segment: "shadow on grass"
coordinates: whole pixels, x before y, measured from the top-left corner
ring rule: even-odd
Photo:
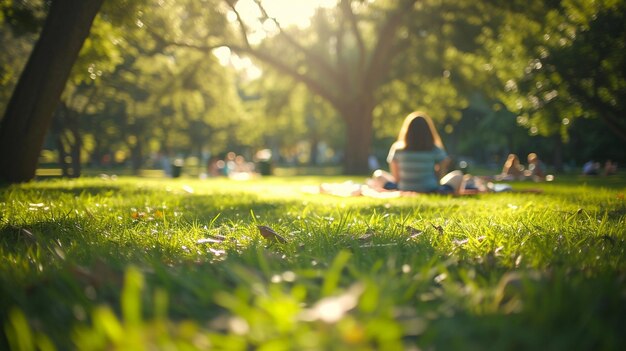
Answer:
[[[399,272],[404,261],[420,266],[434,255],[433,250],[427,241],[401,241],[393,235],[381,235],[364,239],[339,230],[334,234],[320,238],[305,232],[293,234],[286,245],[271,244],[259,237],[248,240],[226,240],[212,244],[189,244],[188,250],[195,251],[193,255],[185,256],[158,242],[146,247],[145,241],[125,240],[121,242],[94,238],[93,235],[105,235],[101,228],[71,218],[63,220],[34,222],[25,227],[6,226],[0,227],[0,245],[4,254],[29,257],[18,261],[26,262],[27,266],[13,267],[13,274],[0,274],[0,319],[6,322],[10,309],[17,306],[24,312],[35,329],[44,332],[61,349],[71,349],[70,326],[89,322],[93,310],[98,306],[107,305],[121,316],[122,297],[120,293],[124,285],[124,274],[127,266],[135,266],[142,272],[147,288],[143,291],[141,299],[146,320],[154,317],[155,291],[160,290],[167,292],[170,303],[168,318],[172,321],[192,320],[204,324],[228,312],[216,303],[214,297],[217,292],[235,293],[256,286],[272,285],[273,277],[287,271],[294,272],[299,284],[306,288],[311,297],[319,296],[330,264],[328,259],[343,251],[352,252],[351,264],[339,272],[338,283],[342,286],[350,285],[352,281],[365,278],[359,272],[375,272],[383,267]],[[260,213],[277,210],[274,206],[255,208]]]
[[[8,224],[0,227],[0,246],[6,261],[20,264],[2,270],[0,285],[0,318],[6,322],[9,308],[17,306],[25,312],[33,326],[51,336],[60,349],[72,349],[71,326],[89,323],[95,306],[108,305],[120,316],[125,272],[128,266],[138,266],[146,286],[140,297],[146,320],[155,314],[156,291],[166,292],[169,301],[168,318],[173,321],[190,320],[209,329],[221,314],[246,317],[245,312],[230,310],[216,302],[215,295],[221,291],[264,318],[272,312],[263,310],[263,303],[279,308],[271,292],[289,292],[297,286],[306,291],[305,303],[311,307],[320,299],[358,282],[368,285],[369,312],[356,308],[349,314],[365,320],[379,318],[419,320],[424,329],[406,338],[408,344],[445,349],[537,349],[546,345],[553,349],[618,349],[625,344],[619,327],[625,324],[624,271],[607,271],[614,266],[606,265],[576,273],[568,264],[558,264],[544,270],[542,279],[509,283],[510,292],[494,306],[490,299],[509,268],[495,261],[479,266],[460,254],[438,251],[432,241],[441,237],[433,223],[426,222],[412,235],[399,225],[389,225],[388,216],[404,218],[432,211],[449,213],[463,205],[457,198],[425,197],[394,202],[323,197],[274,202],[246,192],[219,195],[171,194],[161,190],[135,189],[129,191],[150,194],[150,201],[158,201],[163,194],[182,214],[181,219],[134,220],[127,215],[119,222],[100,222],[77,214],[61,220],[36,221],[23,227]],[[117,186],[40,187],[35,184],[36,191],[50,189],[75,195],[107,194],[122,189]],[[588,262],[601,250],[621,264],[624,242],[600,238],[596,242],[612,246],[590,249]],[[271,244],[260,236],[253,224],[266,224],[267,219],[289,241],[285,244]],[[349,253],[349,262],[336,269],[333,258]],[[200,244],[197,240],[220,234],[214,242]],[[554,244],[545,234],[538,238]],[[338,288],[322,291],[334,283]],[[135,201],[144,204],[145,200],[139,196]],[[407,309],[415,315],[401,315]],[[611,216],[622,215],[618,208]],[[350,200],[347,210],[341,205]]]

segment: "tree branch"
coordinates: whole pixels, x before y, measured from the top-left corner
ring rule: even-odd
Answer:
[[[312,78],[299,72],[295,68],[290,66],[278,58],[259,50],[255,50],[250,48],[240,47],[233,45],[226,44],[225,46],[229,47],[232,51],[249,54],[266,63],[285,74],[304,84],[313,92],[326,99],[331,104],[336,107],[341,105],[341,101],[328,90]]]
[[[346,92],[349,88],[349,77],[350,73],[344,56],[344,47],[345,24],[343,18],[338,24],[338,28],[336,34],[336,41],[335,45],[336,57],[336,62],[339,73],[337,77],[340,85]]]
[[[610,127],[613,132],[623,140],[621,141],[626,141],[626,129],[622,123],[620,123],[620,119],[615,117],[621,115],[619,111],[606,103],[600,98],[597,87],[594,87],[594,93],[591,95],[586,97],[583,95],[579,95],[579,99],[587,100],[590,105],[595,107],[599,111],[603,111],[603,113],[597,113],[600,119],[605,122],[606,125]],[[575,91],[579,90],[582,91],[578,86],[574,87],[570,86]]]
[[[361,33],[358,27],[358,24],[356,16],[353,11],[351,5],[351,0],[342,0],[340,6],[343,13],[348,19],[357,42],[357,45],[359,53],[359,71],[363,71],[365,67],[366,57],[366,49],[364,41]]]
[[[623,115],[623,110],[617,109],[604,102],[599,96],[598,92],[598,88],[594,83],[593,92],[586,92],[580,84],[576,84],[576,76],[567,72],[560,73],[570,82],[568,85],[570,91],[576,98],[576,99],[598,111],[604,111],[601,113],[596,113],[597,117],[605,123],[611,130],[615,134],[623,141],[626,141],[626,129],[618,116]]]
[[[251,46],[248,39],[246,27],[244,22],[239,12],[236,10],[235,5],[236,1],[228,0],[226,2],[231,9],[235,14],[236,15],[242,37],[243,40],[246,47],[250,48]]]
[[[298,72],[294,65],[289,65],[278,57],[251,46],[247,39],[245,23],[235,8],[233,0],[226,0],[226,2],[236,15],[244,41],[243,45],[239,45],[230,43],[217,43],[213,45],[202,45],[189,42],[181,42],[169,40],[152,30],[148,30],[151,36],[159,43],[159,47],[164,48],[171,46],[182,47],[209,52],[220,47],[228,47],[231,51],[252,56],[261,61],[273,67],[279,71],[304,84],[314,93],[322,97],[339,110],[342,105],[342,101],[329,89],[323,86],[320,81],[311,76]],[[281,36],[292,46],[305,55],[308,62],[324,72],[329,80],[339,83],[338,86],[346,86],[343,77],[341,70],[335,70],[326,60],[300,44],[284,31],[276,19],[270,17],[258,0],[255,0],[264,17],[273,21],[278,27]]]
[[[199,45],[190,43],[172,42],[167,42],[167,46],[175,46],[182,47],[209,52],[220,47],[227,47],[232,51],[250,55],[271,66],[283,73],[304,84],[313,92],[324,98],[334,106],[340,106],[340,100],[318,82],[306,75],[299,72],[294,68],[277,58],[260,50],[245,46],[240,46],[233,44],[225,43],[213,45]]]
[[[308,61],[318,67],[321,71],[325,73],[327,77],[334,80],[337,77],[338,71],[333,68],[324,58],[312,51],[306,48],[297,42],[292,36],[285,32],[279,22],[274,17],[270,17],[262,4],[260,0],[254,0],[265,19],[269,19],[277,26],[280,36],[290,45],[300,52],[304,54]]]
[[[364,91],[371,91],[387,72],[390,64],[390,54],[394,46],[394,42],[393,38],[402,23],[401,18],[406,15],[417,0],[404,0],[388,18],[381,28],[377,36],[378,40],[374,48],[364,80]]]

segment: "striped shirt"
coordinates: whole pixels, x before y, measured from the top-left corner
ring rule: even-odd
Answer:
[[[445,151],[437,147],[430,151],[413,151],[397,150],[392,146],[388,157],[388,161],[397,161],[398,165],[400,179],[398,185],[399,190],[407,191],[426,192],[431,192],[438,189],[439,183],[434,170],[435,164],[444,160],[447,156]]]

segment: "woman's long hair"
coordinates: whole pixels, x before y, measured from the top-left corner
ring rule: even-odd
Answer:
[[[426,113],[419,111],[415,111],[407,116],[404,121],[399,133],[398,138],[395,144],[397,150],[420,151],[430,151],[437,147],[445,150],[439,134],[434,126],[431,118]]]

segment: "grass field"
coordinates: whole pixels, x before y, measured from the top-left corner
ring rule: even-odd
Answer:
[[[626,178],[584,178],[571,176],[548,183],[511,183],[515,189],[540,188],[542,193],[505,193],[458,197],[427,195],[395,199],[349,198],[303,194],[300,187],[347,180],[339,177],[271,177],[243,182],[220,179],[198,180],[193,179],[91,178],[72,180],[50,180],[0,188],[0,316],[3,328],[0,349],[27,350],[140,350],[144,349],[291,350],[626,350]],[[270,241],[261,236],[257,225],[269,226],[286,239],[285,243]]]

